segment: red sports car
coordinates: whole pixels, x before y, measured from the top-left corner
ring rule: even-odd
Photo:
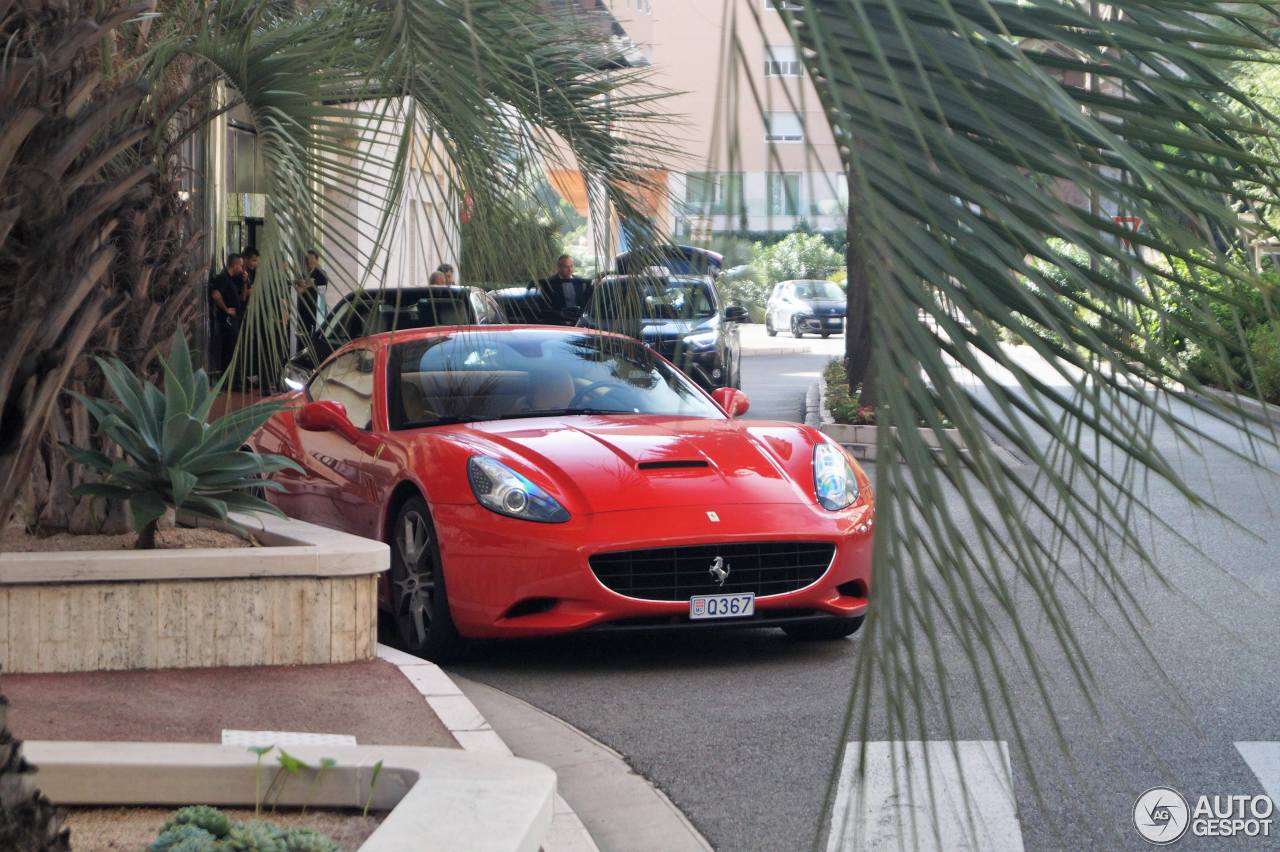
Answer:
[[[291,516],[391,543],[392,563],[379,594],[406,649],[440,659],[456,652],[466,639],[547,635],[579,630],[778,626],[797,639],[835,639],[858,630],[868,604],[875,499],[866,475],[842,448],[811,428],[791,423],[737,421],[749,405],[743,392],[724,388],[709,396],[651,349],[629,338],[581,329],[500,326],[416,329],[359,339],[333,354],[252,441],[253,449],[292,457],[305,471],[272,474],[286,488],[268,497]]]

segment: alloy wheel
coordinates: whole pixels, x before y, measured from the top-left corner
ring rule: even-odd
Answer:
[[[435,575],[430,528],[426,519],[417,510],[410,510],[403,515],[396,536],[396,545],[403,571],[400,577],[393,579],[394,610],[402,638],[417,647],[425,645],[431,628],[432,606],[435,589]]]

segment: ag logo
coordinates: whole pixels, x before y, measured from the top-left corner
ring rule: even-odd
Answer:
[[[1144,792],[1137,800],[1134,809],[1134,824],[1141,836],[1150,843],[1157,845],[1170,844],[1180,839],[1187,831],[1191,819],[1187,803],[1181,794],[1171,788],[1157,787]]]

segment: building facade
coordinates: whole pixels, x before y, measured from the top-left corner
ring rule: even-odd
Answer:
[[[817,231],[842,231],[845,226],[846,184],[834,138],[780,14],[768,0],[608,0],[610,10],[651,66],[654,84],[676,94],[664,101],[663,111],[674,116],[675,125],[663,129],[664,139],[678,149],[667,164],[668,198],[653,211],[658,224],[680,238],[704,238],[728,232],[789,232],[804,224]]]

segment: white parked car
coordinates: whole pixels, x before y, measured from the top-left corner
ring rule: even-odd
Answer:
[[[835,283],[824,280],[791,280],[778,283],[773,288],[766,306],[765,321],[766,330],[769,336],[776,336],[779,330],[789,330],[797,339],[808,333],[820,334],[824,338],[844,331],[847,301],[845,292]]]

